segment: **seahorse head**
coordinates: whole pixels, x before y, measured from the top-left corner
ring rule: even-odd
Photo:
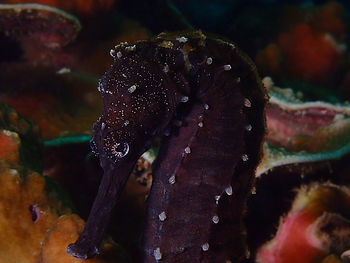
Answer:
[[[117,165],[125,159],[131,160],[139,157],[150,145],[153,137],[160,133],[168,123],[174,111],[175,105],[175,92],[170,81],[157,62],[151,59],[145,59],[145,46],[140,43],[140,50],[136,51],[136,45],[125,47],[124,43],[118,46],[110,52],[115,59],[113,66],[105,74],[101,79],[99,83],[98,89],[101,93],[103,104],[101,116],[94,125],[93,132],[93,139],[91,143],[92,149],[100,157],[102,168],[105,161],[111,162]]]

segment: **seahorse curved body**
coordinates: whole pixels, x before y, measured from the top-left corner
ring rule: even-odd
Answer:
[[[154,170],[154,179],[148,202],[147,223],[143,241],[144,255],[144,262],[237,262],[245,255],[244,239],[244,228],[241,221],[245,206],[245,201],[253,182],[254,172],[259,160],[262,140],[264,132],[264,108],[266,99],[264,90],[252,62],[231,43],[206,37],[200,30],[178,34],[161,34],[151,41],[140,41],[133,45],[120,44],[110,52],[115,58],[115,62],[111,69],[102,77],[99,87],[103,100],[103,108],[101,117],[95,124],[93,135],[93,149],[99,155],[101,165],[105,172],[99,191],[83,233],[75,244],[68,246],[68,252],[80,258],[86,258],[94,255],[110,217],[110,213],[125,182],[138,157],[149,147],[154,137],[165,134]]]

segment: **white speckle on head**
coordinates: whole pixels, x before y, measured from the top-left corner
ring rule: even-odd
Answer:
[[[211,57],[208,57],[206,61],[207,65],[208,65],[212,64],[213,60]]]
[[[227,64],[228,65],[224,65],[224,70],[227,71],[231,70],[232,69],[231,65]]]
[[[169,72],[169,68],[168,64],[165,64],[163,68],[163,72],[165,72],[165,73]]]
[[[131,45],[133,46],[129,46],[125,47],[125,50],[128,51],[134,51],[136,49],[136,45]]]
[[[252,125],[248,124],[250,125],[248,125],[245,127],[247,131],[251,131],[252,129]]]
[[[199,122],[198,125],[199,127],[203,127],[203,122]]]
[[[233,192],[232,186],[230,186],[225,189],[226,194],[230,196],[231,194],[232,196]]]
[[[190,147],[186,147],[184,151],[186,151],[184,152],[188,154],[192,152],[191,151]]]
[[[119,50],[117,53],[117,57],[119,60],[122,56],[122,54]]]
[[[124,121],[124,126],[128,126],[129,125],[129,121],[127,120]]]
[[[249,158],[247,154],[243,154],[241,157],[243,161],[248,161]]]
[[[169,183],[173,185],[174,183],[175,185],[176,179],[175,175],[172,175],[169,179]]]
[[[164,211],[162,212],[158,215],[160,221],[165,221],[165,220],[167,217],[165,212]]]
[[[189,98],[188,96],[184,96],[179,100],[184,103],[188,102]]]
[[[131,93],[133,93],[136,89],[137,88],[136,85],[132,85],[132,86],[128,88],[128,92]]]
[[[212,217],[212,219],[213,223],[217,224],[219,221],[219,217],[216,215]]]
[[[110,50],[110,54],[114,59],[115,55],[115,50],[113,49]]]
[[[162,257],[162,255],[160,251],[160,250],[159,246],[158,248],[156,248],[153,252],[154,257],[157,261],[161,259]]]
[[[203,245],[201,246],[203,251],[208,251],[209,249],[209,243],[203,243],[205,244],[201,244]]]
[[[251,107],[251,103],[249,99],[245,98],[244,101],[244,106],[250,108]]]
[[[188,39],[186,37],[182,36],[181,37],[177,37],[176,40],[180,41],[179,42],[183,43],[187,42]]]
[[[210,109],[209,108],[209,105],[208,104],[204,104],[205,111],[206,110]]]

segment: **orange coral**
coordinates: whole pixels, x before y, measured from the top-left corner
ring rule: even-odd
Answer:
[[[84,262],[81,260],[73,258],[65,252],[67,245],[74,240],[82,230],[84,221],[76,215],[70,215],[70,209],[63,206],[59,200],[47,194],[45,189],[46,185],[43,177],[36,173],[20,174],[19,169],[0,168],[0,262],[13,263],[23,262],[34,263],[38,262],[49,263],[71,263]],[[86,261],[91,263],[116,262],[111,260],[102,260],[98,258]],[[67,214],[62,216],[59,214]]]
[[[59,8],[63,9],[67,11],[83,15],[92,15],[101,10],[106,11],[112,7],[116,0],[68,0],[70,1],[64,0],[35,0],[35,3],[53,6]],[[13,4],[20,3],[33,3],[33,0],[5,0],[4,3],[9,3]]]
[[[338,46],[330,35],[314,32],[308,24],[300,24],[291,30],[290,32],[281,34],[278,40],[278,44],[282,51],[286,61],[286,68],[288,72],[296,77],[299,77],[309,81],[319,83],[325,81],[330,78],[336,69],[338,63],[342,57],[344,51],[341,46]]]
[[[39,262],[44,263],[76,263],[84,261],[72,257],[66,253],[66,248],[68,244],[75,240],[84,227],[84,221],[77,215],[72,215],[71,209],[63,204],[58,195],[57,188],[51,187],[52,183],[48,184],[48,179],[35,172],[30,171],[28,167],[21,167],[19,161],[19,153],[21,145],[21,140],[19,136],[16,132],[5,130],[0,130],[0,262],[13,263],[35,263]],[[22,133],[30,129],[30,126],[12,110],[6,109],[0,112],[0,120],[12,129]],[[120,262],[116,256],[116,248],[114,244],[109,242],[104,245],[101,250],[101,255],[94,259],[85,262],[95,263]]]
[[[47,240],[43,243],[41,256],[42,262],[49,263],[76,263],[80,262],[95,263],[100,263],[105,262],[116,263],[120,262],[119,260],[110,258],[105,260],[101,260],[101,257],[96,258],[87,260],[83,260],[72,257],[71,255],[66,253],[66,248],[67,244],[74,242],[78,237],[84,226],[84,222],[81,218],[76,215],[65,215],[58,218],[56,223],[52,229],[50,229]],[[104,252],[114,249],[112,245],[107,243],[103,243],[101,250]],[[107,255],[102,255],[103,258]]]
[[[19,160],[19,153],[20,141],[19,137],[17,133],[6,130],[0,130],[0,150],[1,148],[0,155],[0,160],[4,161],[14,162],[18,162]]]
[[[80,114],[75,114],[63,103],[71,103],[67,100],[63,102],[58,99],[52,94],[47,93],[45,94],[21,94],[21,96],[17,96],[6,98],[5,102],[16,110],[21,115],[34,121],[39,125],[44,139],[50,139],[60,137],[66,135],[88,133],[90,133],[91,124],[98,113],[98,110],[94,108],[89,108],[82,104],[80,105],[75,104],[76,107],[80,107]]]

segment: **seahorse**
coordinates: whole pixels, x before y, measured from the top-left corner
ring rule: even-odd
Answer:
[[[205,35],[200,30],[178,33],[162,33],[149,41],[139,41],[132,45],[121,43],[109,52],[114,58],[114,63],[101,79],[98,86],[103,102],[102,114],[93,127],[92,149],[98,156],[104,172],[98,193],[84,229],[78,240],[67,247],[67,252],[76,257],[85,259],[96,255],[105,230],[122,189],[137,160],[152,144],[153,139],[162,135],[162,144],[154,167],[153,182],[148,201],[148,210],[143,242],[143,262],[211,262],[239,262],[247,252],[244,243],[245,231],[242,222],[246,199],[254,181],[254,173],[260,158],[265,127],[264,110],[267,99],[266,93],[252,61],[232,43]]]

